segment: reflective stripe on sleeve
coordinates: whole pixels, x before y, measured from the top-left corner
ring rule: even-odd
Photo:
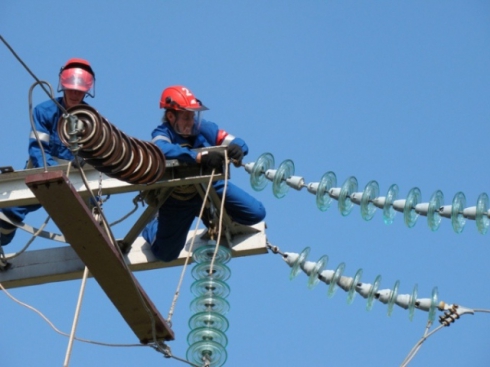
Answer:
[[[236,137],[230,134],[228,134],[223,141],[221,145],[226,145],[226,146],[230,144],[235,138]]]
[[[46,133],[38,132],[37,132],[39,139],[44,142],[49,143],[50,139],[50,135]],[[31,131],[30,135],[29,137],[36,140],[36,136],[34,132],[35,131]]]
[[[169,137],[163,136],[164,135],[159,135],[154,138],[153,138],[151,142],[154,143],[156,143],[156,141],[161,140],[165,141],[169,143],[172,143]]]

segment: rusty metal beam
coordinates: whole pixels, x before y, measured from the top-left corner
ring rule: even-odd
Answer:
[[[145,344],[153,340],[153,329],[157,340],[174,340],[173,332],[147,295],[137,280],[129,270],[117,248],[115,248],[105,231],[94,219],[81,197],[70,183],[63,171],[53,171],[27,176],[25,182],[30,189],[57,225],[79,257],[88,268],[93,276],[141,342]]]

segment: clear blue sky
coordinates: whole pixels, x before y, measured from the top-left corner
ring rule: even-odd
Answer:
[[[147,141],[162,117],[157,102],[164,86],[186,84],[210,109],[204,116],[247,142],[251,152],[244,162],[252,162],[264,152],[273,153],[277,167],[285,158],[294,160],[297,175],[316,183],[326,171],[335,171],[340,185],[348,176],[356,176],[361,191],[369,180],[377,180],[383,196],[393,182],[399,185],[402,199],[412,187],[419,187],[426,202],[437,188],[443,191],[447,205],[459,190],[465,193],[469,207],[475,205],[480,192],[490,193],[488,159],[490,70],[490,3],[483,1],[242,1],[54,1],[2,1],[0,5],[0,32],[38,77],[56,86],[59,68],[71,56],[89,59],[97,73],[96,98],[88,101],[127,134]],[[328,299],[325,283],[309,291],[304,273],[289,281],[289,269],[278,255],[268,254],[231,261],[228,366],[398,366],[424,332],[428,313],[417,311],[411,323],[407,311],[397,307],[389,318],[386,306],[377,301],[370,313],[365,310],[366,301],[358,295],[350,306],[343,291]],[[447,218],[436,233],[430,230],[423,216],[411,230],[405,226],[400,212],[391,226],[384,225],[380,210],[369,223],[361,218],[358,206],[345,218],[339,212],[335,202],[327,213],[317,210],[313,194],[291,190],[283,199],[275,199],[270,183],[263,192],[253,192],[244,169],[232,168],[232,180],[262,201],[267,209],[267,238],[283,251],[298,252],[310,245],[312,262],[326,254],[330,257],[329,270],[345,261],[345,275],[353,276],[358,268],[364,268],[363,282],[371,283],[378,274],[382,274],[381,288],[390,288],[400,279],[400,293],[409,293],[417,282],[420,297],[427,297],[436,285],[442,300],[474,308],[490,308],[489,276],[490,234],[480,235],[471,220],[461,234],[454,233]],[[35,314],[0,294],[2,366],[62,366],[68,339],[57,334]],[[28,119],[28,89],[34,81],[4,46],[0,44],[0,122],[0,164],[22,168],[27,157]],[[428,339],[410,365],[486,366],[490,364],[489,338],[490,315],[481,313],[463,318]],[[77,335],[86,339],[115,343],[137,343],[136,338],[94,280],[89,280]],[[15,297],[41,310],[63,331],[69,332],[80,285],[79,280],[11,290]],[[75,342],[70,366],[185,366],[179,362],[167,360],[150,348],[108,348]],[[140,272],[136,275],[164,316],[167,315],[181,269]],[[173,320],[176,340],[169,344],[175,356],[186,356],[191,276],[188,272]],[[113,221],[132,208],[132,195],[113,196],[105,205],[106,216]],[[20,232],[6,252],[19,250],[29,238]],[[27,217],[28,224],[39,225],[47,214],[41,211]],[[115,227],[115,235],[121,238],[135,220]],[[38,239],[33,248],[59,246]],[[45,95],[37,89],[34,104],[47,100]]]

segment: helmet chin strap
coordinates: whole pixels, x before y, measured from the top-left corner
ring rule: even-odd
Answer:
[[[63,90],[63,102],[66,108],[70,108],[74,106],[69,106],[69,102],[68,104],[66,89],[64,92]],[[87,94],[85,93],[78,103],[74,105],[80,104],[84,99]]]
[[[173,121],[171,121],[171,119],[167,117],[167,120],[175,132],[185,138],[188,138],[193,137],[196,135],[196,131],[195,122],[193,122],[193,124],[191,128],[189,133],[183,133],[180,129],[178,124],[179,120],[180,117],[181,119],[181,112],[183,111],[175,111],[174,109],[173,114]]]

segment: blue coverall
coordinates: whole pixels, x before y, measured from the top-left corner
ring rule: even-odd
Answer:
[[[33,111],[33,118],[36,131],[41,141],[45,154],[46,162],[48,166],[54,166],[59,164],[55,158],[70,161],[74,159],[74,157],[70,150],[62,143],[57,132],[58,121],[62,115],[62,111],[59,108],[51,99],[36,106]],[[28,148],[30,163],[29,168],[43,167],[43,162],[42,153],[33,131],[31,131]],[[39,209],[42,205],[36,204],[35,205],[21,206],[1,209],[4,214],[13,221],[23,221],[27,214]],[[16,227],[4,221],[0,220],[0,244],[3,246],[9,244],[12,240],[15,234]],[[64,107],[63,97],[59,97],[55,99]],[[87,104],[82,101],[81,104]]]
[[[175,188],[171,195],[159,209],[158,217],[148,224],[142,234],[146,241],[151,244],[151,248],[154,255],[161,260],[166,262],[174,260],[178,257],[185,244],[188,232],[195,217],[199,215],[202,204],[202,199],[192,185]],[[245,156],[248,152],[248,147],[242,139],[236,138],[222,130],[213,122],[202,120],[199,135],[193,137],[185,138],[175,132],[168,122],[164,122],[153,131],[152,135],[153,141],[163,152],[167,159],[176,159],[184,162],[195,163],[197,153],[191,149],[222,145],[237,144],[242,148]],[[225,202],[225,210],[232,220],[240,224],[251,225],[258,223],[265,218],[266,213],[262,203],[238,187],[228,181]],[[213,182],[214,188],[221,200],[223,194],[224,180]]]

